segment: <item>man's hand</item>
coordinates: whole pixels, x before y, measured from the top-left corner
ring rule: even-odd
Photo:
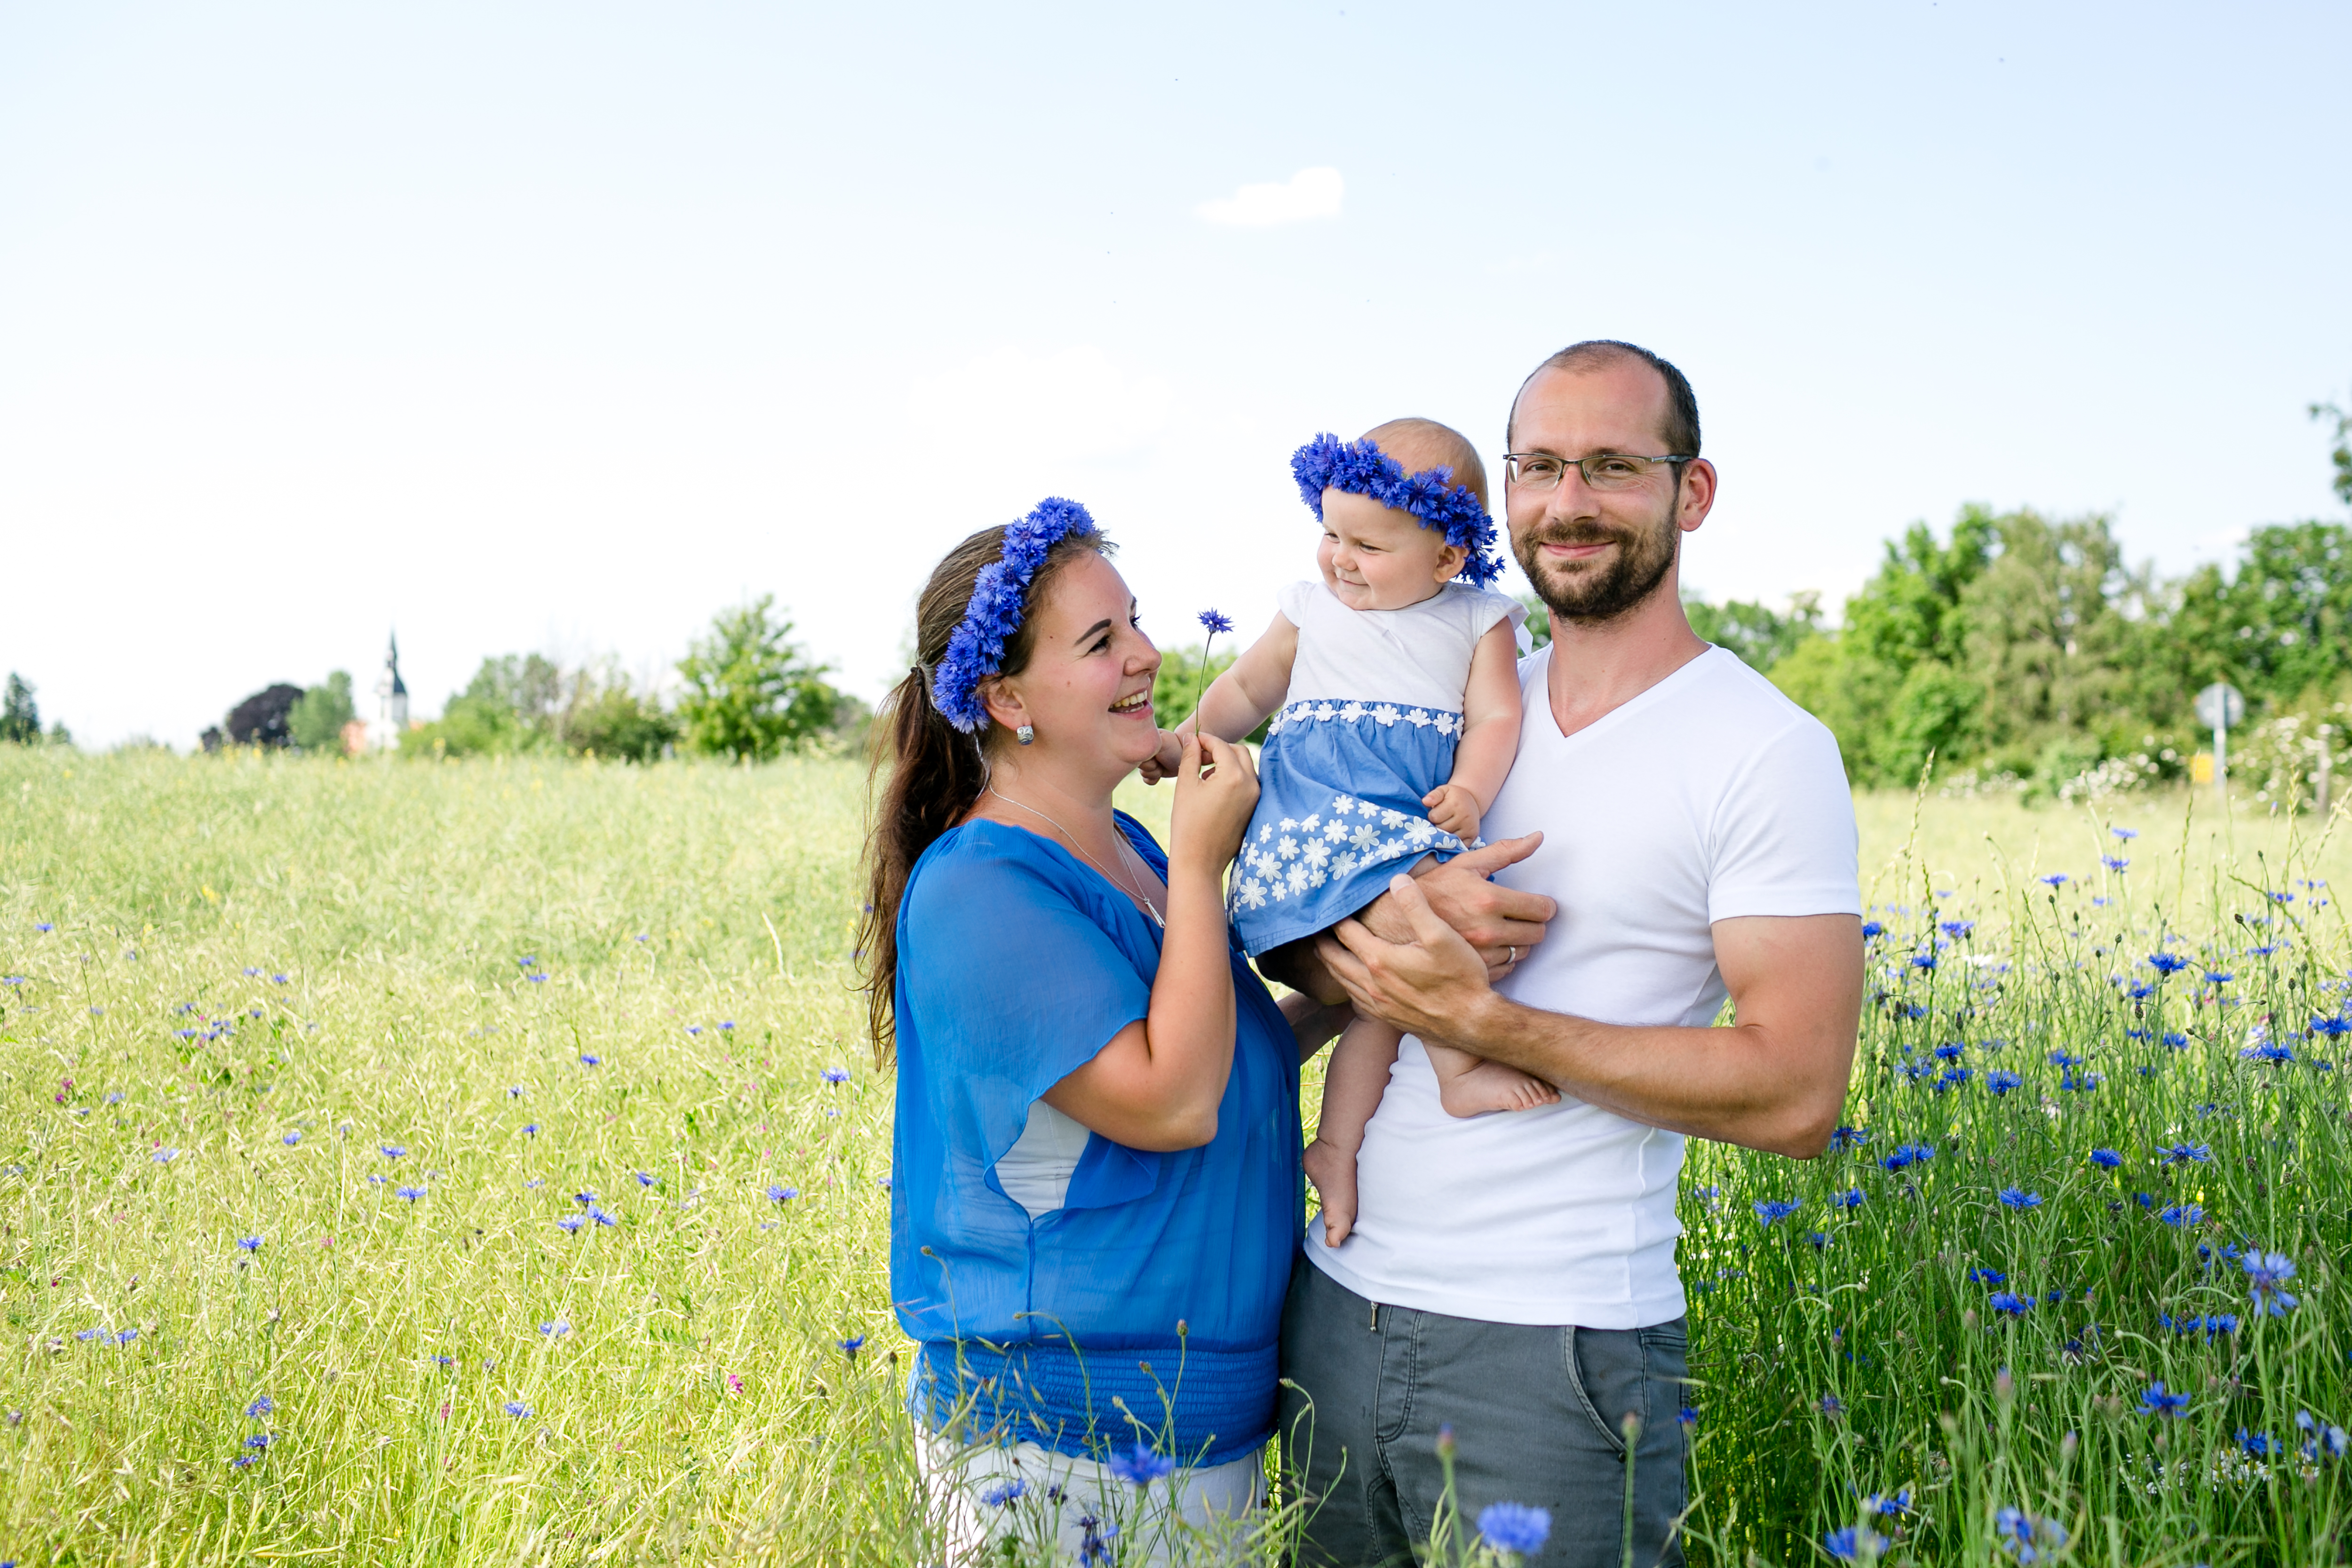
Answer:
[[[1526,858],[1543,842],[1539,832],[1468,852],[1417,874],[1414,883],[1431,909],[1478,952],[1491,979],[1498,979],[1543,938],[1546,924],[1557,915],[1558,904],[1547,896],[1498,885],[1487,879],[1495,871]],[[1400,910],[1392,895],[1384,894],[1358,916],[1370,931],[1393,944],[1413,940],[1412,922]]]
[[[1421,799],[1433,824],[1467,843],[1476,839],[1481,814],[1481,807],[1476,796],[1465,785],[1449,783],[1432,791]]]
[[[1495,997],[1488,977],[1489,966],[1455,929],[1435,912],[1415,879],[1399,875],[1381,902],[1408,926],[1409,941],[1389,942],[1359,920],[1344,920],[1317,942],[1318,951],[1330,974],[1346,990],[1358,1014],[1378,1018],[1423,1039],[1452,1044],[1454,1030],[1469,1025]]]

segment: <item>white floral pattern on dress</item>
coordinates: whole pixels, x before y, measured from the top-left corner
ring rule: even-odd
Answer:
[[[1305,700],[1280,710],[1268,723],[1268,739],[1285,729],[1309,723],[1341,721],[1352,724],[1368,719],[1387,729],[1402,721],[1422,728],[1433,728],[1442,737],[1458,733],[1463,721],[1459,712],[1381,702],[1368,703],[1355,700],[1338,704],[1328,700]]]
[[[1255,910],[1297,899],[1367,867],[1440,850],[1458,852],[1474,847],[1424,818],[1341,794],[1331,802],[1328,824],[1318,814],[1259,825],[1255,838],[1244,846],[1230,897],[1232,908]],[[1351,826],[1350,816],[1364,819]]]

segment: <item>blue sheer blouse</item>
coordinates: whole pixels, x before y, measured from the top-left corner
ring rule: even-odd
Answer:
[[[1272,1431],[1280,1306],[1303,1225],[1297,1054],[1290,1029],[1262,983],[1234,950],[1237,1039],[1213,1142],[1179,1152],[1138,1152],[1090,1132],[1060,1209],[1033,1219],[998,1184],[993,1166],[1024,1133],[1032,1103],[1148,1012],[1162,933],[1126,896],[1052,841],[1015,826],[978,819],[947,832],[917,861],[900,906],[895,996],[898,1058],[892,1194],[892,1289],[899,1322],[921,1346],[908,1399],[919,1422],[963,1441],[1029,1440],[1066,1455],[1093,1456],[1141,1440],[1190,1464],[1213,1464],[1250,1452]],[[1143,826],[1121,814],[1117,823],[1137,852],[1164,878],[1166,859]]]

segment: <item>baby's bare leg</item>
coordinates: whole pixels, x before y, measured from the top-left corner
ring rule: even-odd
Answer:
[[[1460,1118],[1497,1111],[1521,1110],[1557,1102],[1560,1095],[1549,1085],[1521,1071],[1452,1047],[1423,1041],[1423,1046],[1439,1083],[1442,1105],[1450,1115]]]
[[[1357,1158],[1368,1123],[1378,1108],[1402,1038],[1397,1029],[1360,1016],[1350,1022],[1334,1047],[1328,1068],[1317,1137],[1305,1152],[1305,1169],[1318,1189],[1327,1229],[1326,1244],[1337,1247],[1351,1228],[1357,1208]]]

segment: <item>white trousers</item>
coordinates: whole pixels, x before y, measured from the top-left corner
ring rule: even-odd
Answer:
[[[916,1458],[924,1489],[947,1526],[947,1562],[953,1568],[980,1563],[988,1542],[1011,1533],[1027,1542],[1055,1541],[1055,1563],[1153,1565],[1221,1562],[1229,1554],[1217,1550],[1245,1534],[1265,1491],[1263,1449],[1213,1467],[1180,1471],[1141,1489],[1119,1479],[1099,1462],[1057,1454],[1033,1443],[965,1447],[918,1428]],[[1093,1546],[1117,1549],[1088,1555]]]

